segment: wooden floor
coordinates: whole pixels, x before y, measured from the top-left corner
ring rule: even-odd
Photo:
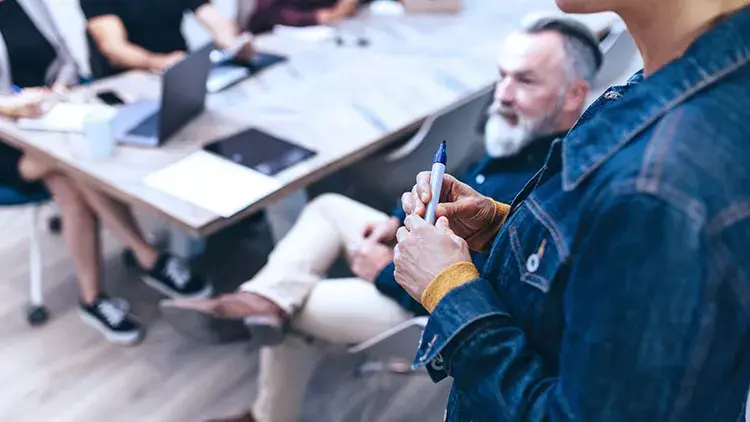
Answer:
[[[216,346],[200,345],[183,338],[162,321],[156,305],[161,297],[139,281],[137,274],[125,266],[120,256],[121,246],[106,232],[103,236],[106,286],[110,293],[127,298],[136,314],[145,322],[149,330],[146,340],[137,347],[126,348],[110,345],[95,331],[82,324],[76,312],[77,292],[72,266],[61,238],[50,234],[42,235],[45,293],[52,317],[47,325],[34,329],[26,324],[24,311],[28,296],[28,234],[30,214],[27,209],[0,210],[0,232],[4,237],[0,245],[0,266],[3,275],[0,289],[0,422],[191,422],[243,410],[250,404],[256,392],[257,355],[242,345]],[[447,386],[435,386],[424,376],[385,376],[354,378],[357,357],[335,355],[322,364],[313,380],[305,401],[303,422],[389,421],[416,422],[442,420]],[[240,228],[232,231],[233,235],[246,238],[241,241],[219,234],[211,243],[230,243],[235,254],[209,253],[200,265],[228,291],[260,267],[267,253],[256,231]],[[243,262],[243,269],[228,262]]]

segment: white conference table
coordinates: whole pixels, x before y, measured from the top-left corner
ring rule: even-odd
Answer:
[[[426,117],[493,83],[497,74],[495,56],[500,40],[512,27],[501,22],[518,21],[517,14],[506,5],[484,0],[465,0],[465,10],[458,15],[384,17],[360,16],[338,26],[345,45],[337,45],[334,41],[310,42],[280,35],[264,35],[256,40],[257,49],[289,56],[287,62],[268,69],[226,91],[208,96],[206,111],[159,147],[154,149],[120,146],[112,157],[95,160],[81,159],[74,146],[81,135],[19,130],[11,120],[0,120],[0,137],[16,147],[57,162],[63,170],[125,202],[154,212],[166,218],[177,228],[195,237],[207,236],[346,166],[351,165],[377,151],[406,131],[417,126]],[[316,156],[293,166],[276,175],[280,187],[229,219],[143,184],[145,177],[199,150],[208,142],[249,128],[254,127],[318,152]],[[114,89],[130,98],[157,98],[160,91],[160,77],[142,72],[131,72],[78,89],[76,98],[93,98],[92,90]],[[356,46],[356,38],[367,38],[368,47]]]

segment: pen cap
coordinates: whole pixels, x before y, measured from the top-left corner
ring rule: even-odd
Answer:
[[[434,162],[435,163],[440,163],[444,165],[446,164],[447,160],[447,149],[446,142],[442,141],[435,155]]]

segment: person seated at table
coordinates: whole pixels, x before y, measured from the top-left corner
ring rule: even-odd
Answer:
[[[224,17],[216,7],[208,0],[80,0],[80,5],[87,22],[87,36],[89,40],[91,70],[95,79],[114,75],[129,69],[138,69],[158,72],[162,72],[183,58],[189,49],[181,30],[185,12],[193,12],[198,20],[210,33],[217,48],[225,49],[234,45],[240,35],[234,22]],[[252,56],[252,45],[248,41],[235,56],[240,60],[249,60]]]
[[[247,19],[246,26],[251,33],[258,34],[271,31],[275,25],[280,25],[300,27],[318,25],[335,25],[354,13],[361,2],[357,0],[257,0],[251,13],[243,13],[244,9],[253,5],[247,0],[238,0],[238,15],[242,20]],[[249,19],[244,17],[249,14]]]
[[[134,254],[140,267],[144,269],[143,276],[151,286],[174,297],[205,297],[211,294],[211,287],[190,271],[184,262],[168,254],[162,254],[144,240],[128,208],[119,203],[57,171],[53,164],[24,153],[0,141],[0,185],[11,189],[23,198],[44,199],[50,194],[60,207],[63,236],[73,258],[80,291],[80,315],[84,322],[100,330],[108,340],[120,344],[133,344],[143,337],[143,329],[135,318],[128,313],[124,301],[111,299],[104,291],[101,278],[100,255],[97,220],[101,220]],[[0,0],[0,115],[9,118],[36,117],[43,114],[43,104],[59,91],[63,91],[78,81],[77,66],[43,2],[36,0]]]
[[[359,343],[380,334],[413,316],[426,314],[425,310],[400,287],[394,279],[393,246],[396,232],[405,217],[400,208],[389,216],[342,196],[327,194],[311,201],[291,230],[270,255],[266,266],[237,292],[211,299],[166,301],[162,304],[169,321],[182,330],[189,329],[185,322],[200,316],[211,318],[206,325],[194,325],[193,329],[211,326],[229,331],[244,323],[257,344],[271,346],[261,349],[259,393],[252,412],[223,421],[293,422],[298,417],[302,395],[322,350],[310,337],[324,342],[348,345]],[[539,21],[506,38],[499,62],[500,77],[485,127],[484,141],[487,155],[460,179],[484,195],[510,203],[515,195],[543,165],[551,143],[565,134],[580,116],[591,84],[603,60],[596,39],[586,27],[574,21],[559,18]],[[357,277],[352,279],[326,280],[326,274],[341,252],[345,250],[351,270]],[[488,256],[478,253],[473,255],[474,264],[481,268]]]

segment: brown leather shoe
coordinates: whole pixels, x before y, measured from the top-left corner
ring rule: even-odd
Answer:
[[[211,419],[206,422],[257,422],[250,411],[245,412],[245,413],[231,417],[219,419]]]
[[[258,346],[273,345],[281,340],[286,319],[282,311],[272,302],[258,295],[247,292],[238,292],[209,299],[191,299],[167,300],[160,303],[163,315],[168,323],[174,327],[180,333],[204,343],[215,344],[252,340]]]

